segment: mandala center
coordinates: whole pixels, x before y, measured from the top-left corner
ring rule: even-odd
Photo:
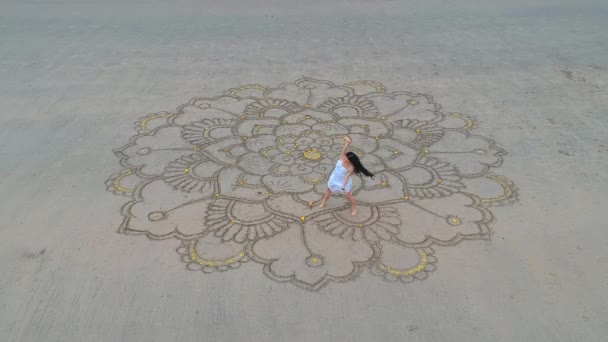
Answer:
[[[322,158],[322,153],[317,150],[319,149],[314,148],[313,149],[309,149],[304,151],[303,155],[305,159],[312,160],[318,160]]]

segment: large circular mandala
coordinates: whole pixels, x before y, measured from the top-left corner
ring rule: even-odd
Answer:
[[[128,144],[115,151],[124,169],[110,177],[106,184],[110,191],[130,198],[121,211],[124,219],[119,232],[144,235],[154,239],[178,238],[183,242],[177,250],[189,269],[209,272],[231,270],[251,261],[262,264],[264,273],[272,279],[291,283],[310,290],[317,290],[331,281],[343,282],[354,278],[366,268],[386,280],[407,282],[424,278],[436,268],[433,247],[456,244],[465,239],[489,239],[492,214],[488,207],[514,202],[517,190],[511,181],[490,171],[502,164],[503,151],[487,138],[469,133],[477,124],[469,115],[446,112],[428,95],[400,91],[389,93],[383,84],[372,81],[358,81],[339,86],[327,81],[305,78],[273,88],[257,85],[247,85],[228,90],[224,95],[208,98],[196,98],[172,112],[151,113],[135,122],[137,133]],[[317,204],[326,188],[327,180],[338,158],[346,133],[353,138],[353,149],[368,168],[377,175],[374,179],[355,177],[353,187],[359,206],[359,215],[352,217],[345,197],[334,196],[325,208],[319,209]]]

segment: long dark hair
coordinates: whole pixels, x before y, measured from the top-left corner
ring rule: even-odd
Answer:
[[[362,164],[359,158],[355,153],[351,152],[347,152],[346,155],[347,159],[353,164],[355,173],[358,174],[362,174],[373,179],[374,175],[374,174],[367,170]]]

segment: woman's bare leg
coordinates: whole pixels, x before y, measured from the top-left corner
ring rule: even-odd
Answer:
[[[351,204],[352,210],[352,216],[355,216],[357,213],[356,205],[356,201],[354,197],[351,192],[349,192],[345,194]]]
[[[321,208],[323,208],[325,205],[331,194],[331,190],[328,188],[325,193],[323,197],[319,206]]]

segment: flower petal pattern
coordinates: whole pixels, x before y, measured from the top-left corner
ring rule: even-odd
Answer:
[[[231,88],[221,96],[195,98],[173,111],[148,114],[135,122],[136,133],[126,145],[114,151],[122,167],[106,181],[107,190],[130,199],[122,208],[123,221],[118,232],[145,235],[152,239],[176,238],[182,241],[177,251],[189,269],[207,273],[232,270],[256,263],[262,264],[265,275],[276,281],[287,282],[315,292],[329,283],[351,281],[365,269],[387,281],[409,282],[426,278],[436,267],[435,248],[469,240],[490,239],[491,207],[509,204],[517,201],[517,188],[511,180],[491,171],[501,165],[504,151],[487,138],[471,134],[478,122],[468,114],[442,111],[441,106],[429,95],[403,91],[391,92],[381,82],[362,80],[336,85],[330,81],[303,78],[275,87],[253,84]],[[358,204],[357,216],[352,216],[349,202],[343,194],[337,194],[321,209],[318,204],[341,152],[346,134],[353,139],[351,150],[376,177],[372,178],[353,176],[352,190]]]

